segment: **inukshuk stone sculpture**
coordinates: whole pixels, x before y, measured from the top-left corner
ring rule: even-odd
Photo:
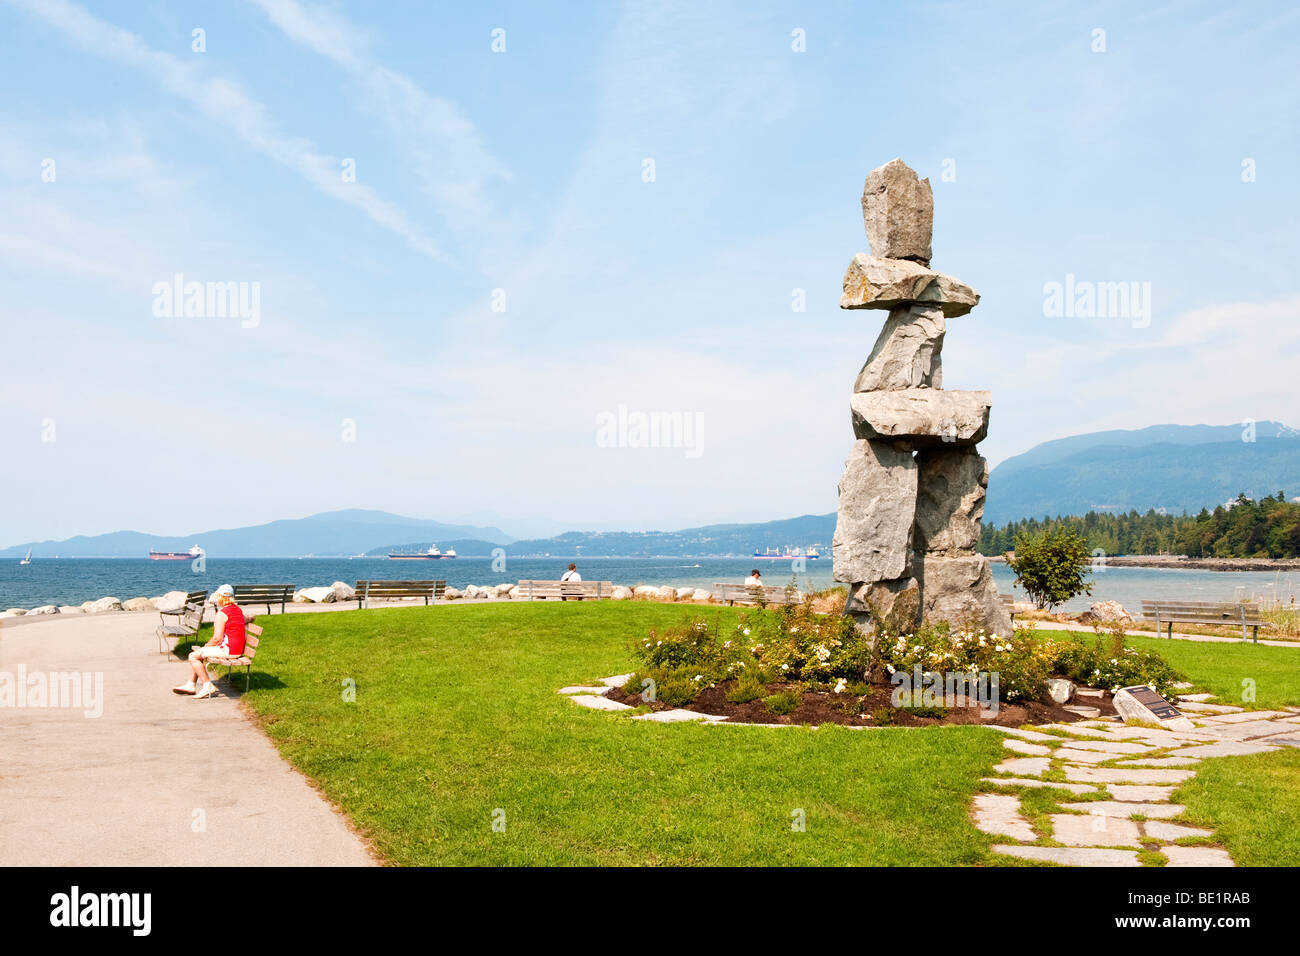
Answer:
[[[872,255],[855,256],[844,278],[841,309],[888,309],[887,320],[855,384],[851,404],[855,441],[839,485],[838,521],[833,541],[834,579],[850,585],[846,611],[869,628],[871,611],[910,628],[925,620],[977,625],[1004,637],[1011,634],[1011,619],[998,597],[987,559],[976,552],[988,478],[987,464],[975,448],[988,432],[990,392],[941,390],[941,351],[947,320],[969,313],[980,297],[966,284],[930,269],[933,208],[931,185],[897,158],[868,174],[861,205]]]

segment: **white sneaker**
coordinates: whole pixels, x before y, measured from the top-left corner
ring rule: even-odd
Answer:
[[[191,695],[196,693],[196,683],[192,680],[184,684],[173,687],[173,693],[184,695]]]
[[[202,699],[217,695],[215,685],[211,682],[206,682],[194,695],[195,699]]]

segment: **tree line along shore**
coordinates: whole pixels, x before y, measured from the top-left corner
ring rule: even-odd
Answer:
[[[992,557],[1014,550],[1015,536],[1059,529],[1075,530],[1095,554],[1106,555],[1107,565],[1195,568],[1209,570],[1259,570],[1300,569],[1300,503],[1287,501],[1282,492],[1256,500],[1241,494],[1233,501],[1193,515],[1167,515],[1156,511],[1116,513],[1091,511],[1085,515],[1020,519],[1000,526],[983,526],[978,548],[981,553]]]

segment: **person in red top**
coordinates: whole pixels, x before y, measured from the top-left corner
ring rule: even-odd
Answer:
[[[244,650],[246,636],[244,615],[241,608],[233,602],[233,587],[227,583],[217,589],[213,596],[217,609],[212,638],[208,643],[191,651],[188,660],[192,673],[188,683],[172,688],[176,694],[191,695],[197,699],[213,696],[217,692],[204,663],[205,659],[217,657],[238,657]]]

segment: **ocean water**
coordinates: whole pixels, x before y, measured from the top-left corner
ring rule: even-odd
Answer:
[[[122,599],[156,596],[171,590],[212,589],[223,583],[293,584],[298,587],[327,586],[337,579],[352,584],[359,579],[445,579],[449,586],[489,585],[526,579],[558,579],[569,559],[508,559],[504,570],[493,571],[491,558],[462,558],[432,562],[395,562],[382,558],[307,558],[299,559],[209,559],[203,572],[196,572],[188,561],[157,562],[146,559],[38,559],[24,567],[15,559],[0,559],[0,610],[13,607],[30,608],[44,604],[77,604],[109,595]],[[1093,595],[1072,600],[1062,609],[1081,612],[1095,600],[1116,600],[1136,612],[1142,599],[1226,601],[1246,597],[1292,602],[1300,588],[1300,572],[1219,572],[1195,570],[1110,567],[1095,573]],[[833,585],[830,559],[807,561],[805,570],[795,574],[789,561],[757,561],[747,558],[583,558],[578,565],[585,580],[609,580],[622,585],[642,584],[709,587],[715,582],[741,582],[756,565],[768,585],[784,585],[794,578],[802,590]],[[1013,574],[1000,562],[992,568],[999,591],[1023,597],[1013,586]]]

